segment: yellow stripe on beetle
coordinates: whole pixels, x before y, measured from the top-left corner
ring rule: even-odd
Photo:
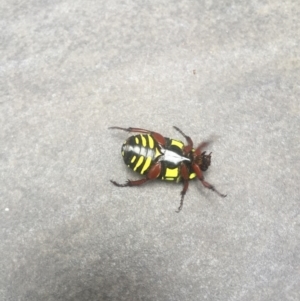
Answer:
[[[143,168],[141,172],[141,174],[145,174],[144,173],[149,167],[151,163],[151,158],[149,157],[148,156],[144,164]]]
[[[156,158],[162,155],[158,148],[155,148],[155,158]]]
[[[166,168],[165,177],[168,178],[177,178],[179,173],[179,169],[177,168],[172,169],[168,168]]]
[[[189,179],[193,179],[197,176],[196,175],[195,173],[191,173],[189,176]]]
[[[144,160],[144,157],[142,156],[141,155],[133,170],[136,171],[139,166],[141,165]]]
[[[145,148],[147,145],[147,143],[145,138],[144,135],[141,135],[142,144]]]
[[[131,164],[132,162],[133,164],[136,159],[136,156],[133,156],[131,160]]]
[[[152,135],[148,135],[149,142],[149,146],[152,150],[154,147],[154,141],[152,137],[150,136]]]
[[[181,150],[183,148],[184,144],[180,141],[172,139],[171,141],[171,145],[173,145],[179,147]]]

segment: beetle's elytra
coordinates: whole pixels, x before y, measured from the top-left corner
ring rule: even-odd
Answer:
[[[174,126],[175,129],[185,137],[187,145],[178,140],[164,137],[160,134],[155,132],[139,128],[132,128],[110,127],[110,129],[117,129],[129,132],[136,132],[141,134],[130,136],[122,145],[121,151],[125,164],[133,170],[145,176],[142,180],[129,180],[124,184],[120,184],[112,180],[110,181],[117,187],[137,186],[141,185],[150,180],[158,179],[170,181],[183,182],[183,189],[181,192],[180,206],[176,212],[182,210],[184,197],[188,189],[189,181],[197,177],[205,187],[215,192],[222,197],[227,196],[217,191],[214,186],[204,180],[203,171],[207,170],[211,162],[211,153],[207,154],[203,149],[210,143],[206,141],[200,143],[194,150],[192,139],[186,135],[178,128]]]

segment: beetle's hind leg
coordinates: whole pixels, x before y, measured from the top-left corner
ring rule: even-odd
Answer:
[[[165,146],[165,138],[160,134],[159,133],[144,129],[139,128],[135,128],[129,127],[130,128],[125,128],[114,126],[113,127],[109,127],[109,129],[116,129],[125,131],[130,132],[135,132],[144,134],[148,134],[152,136],[158,143],[164,146]]]
[[[161,172],[161,164],[162,163],[158,162],[156,164],[151,167],[146,176],[147,176],[146,178],[138,180],[127,180],[127,182],[123,184],[117,183],[116,181],[110,180],[112,184],[113,184],[118,187],[126,187],[139,186],[150,180],[156,179],[160,174]]]
[[[129,179],[123,184],[117,183],[116,181],[110,180],[111,183],[118,187],[126,187],[139,186],[143,184],[149,180],[150,179],[144,178],[146,179],[136,180],[129,180]]]

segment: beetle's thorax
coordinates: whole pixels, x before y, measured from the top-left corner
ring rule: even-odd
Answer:
[[[168,162],[174,165],[179,165],[181,162],[186,161],[190,162],[191,160],[188,158],[174,151],[162,148],[161,151],[162,155],[159,157],[159,161],[163,161]]]

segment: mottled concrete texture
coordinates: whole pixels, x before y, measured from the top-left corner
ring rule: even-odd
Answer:
[[[2,0],[1,4],[0,95],[0,301],[35,301],[152,300],[267,301],[300,300],[300,39],[300,1],[255,1],[219,1],[205,0],[175,1],[91,0],[35,1]],[[179,205],[181,185],[157,181],[138,188],[117,188],[109,183],[109,179],[122,181],[140,178],[124,165],[119,149],[129,134],[106,129],[113,125],[141,127],[158,131],[167,137],[182,138],[171,126],[176,125],[193,138],[196,144],[214,134],[214,142],[206,149],[213,152],[212,164],[205,177],[228,197],[222,199],[196,181],[191,182],[181,214],[174,213]]]

